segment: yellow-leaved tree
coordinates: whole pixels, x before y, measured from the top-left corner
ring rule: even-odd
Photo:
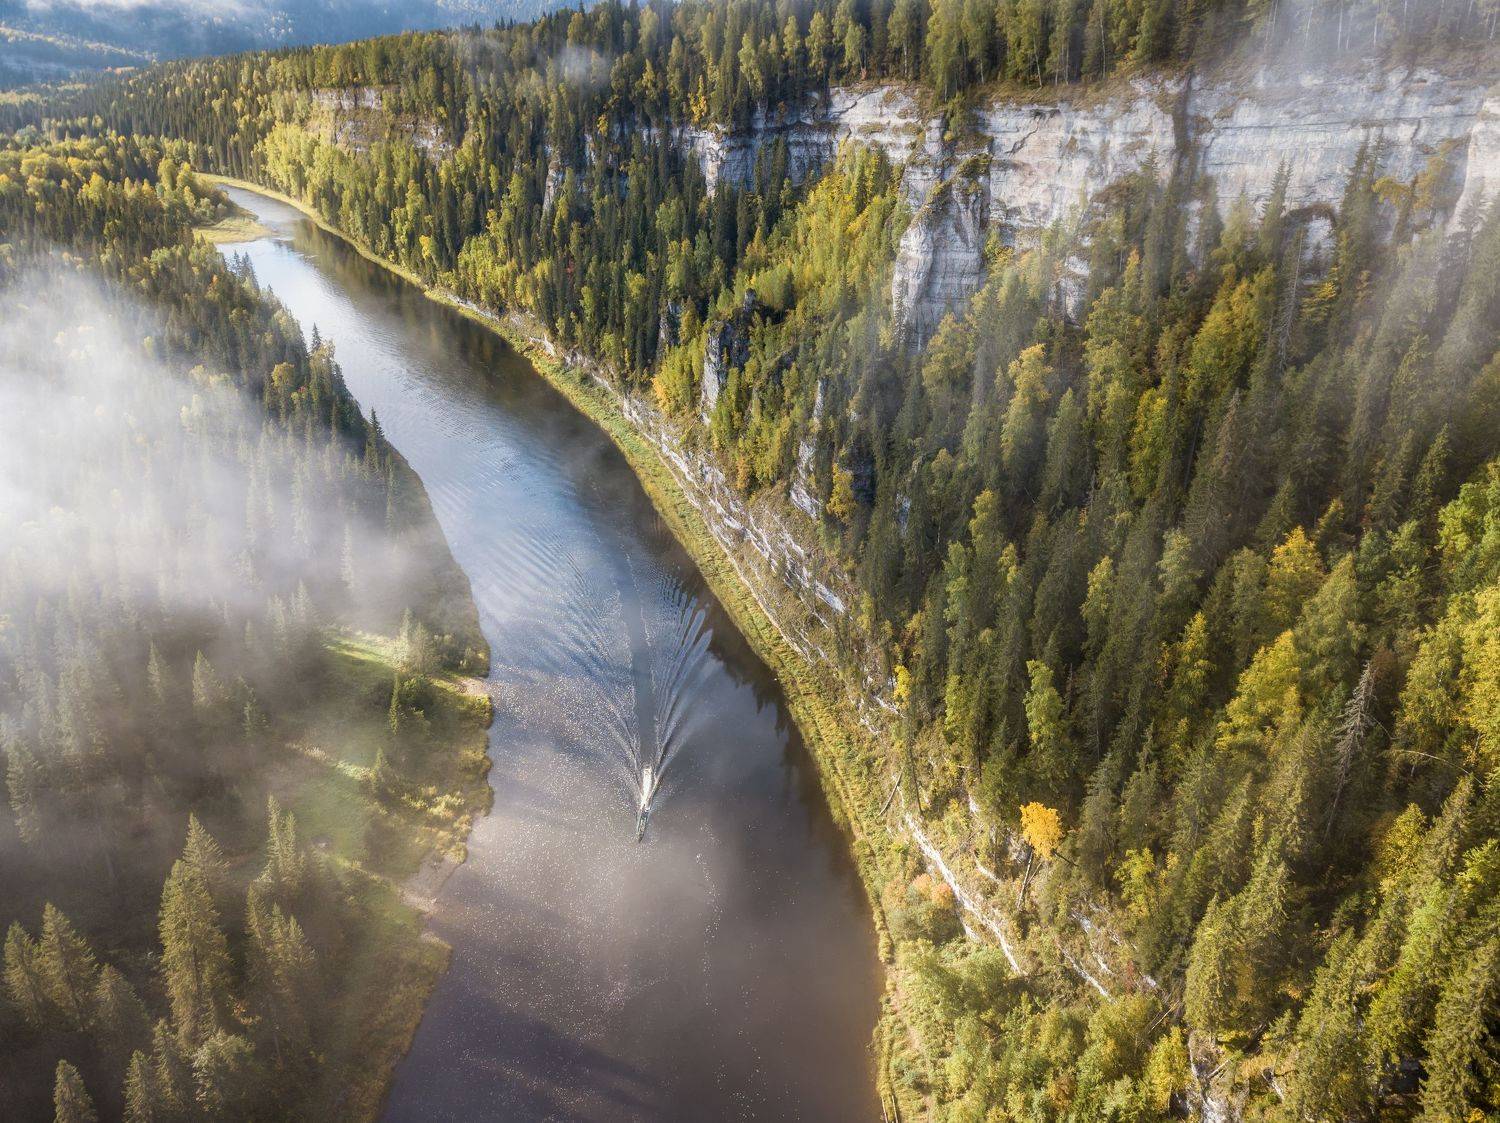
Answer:
[[[1020,806],[1021,833],[1031,851],[1023,877],[1017,900],[1018,905],[1023,902],[1030,880],[1035,860],[1049,861],[1055,854],[1064,834],[1060,816],[1057,810],[1035,801]]]
[[[1023,837],[1039,859],[1049,861],[1056,852],[1064,833],[1058,811],[1038,802],[1030,802],[1020,808],[1021,829]]]

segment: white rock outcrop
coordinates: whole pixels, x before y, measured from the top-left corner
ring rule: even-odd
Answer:
[[[1106,187],[1156,161],[1159,176],[1164,180],[1171,172],[1177,149],[1174,111],[1184,94],[1182,82],[1137,80],[1123,93],[1091,105],[1076,105],[1066,100],[1044,105],[1024,105],[998,98],[979,111],[979,125],[990,160],[986,184],[1003,240],[1012,244],[1086,207]]]
[[[748,129],[730,130],[717,127],[683,126],[676,131],[677,139],[695,155],[711,192],[722,182],[742,188],[754,182],[757,161],[780,141],[786,146],[788,177],[799,183],[831,160],[844,140],[852,139],[883,149],[894,165],[906,166],[932,123],[922,109],[915,89],[897,85],[878,85],[860,88],[840,87],[813,97],[794,110],[775,115],[758,109]]]
[[[1290,79],[1261,74],[1248,86],[1225,80],[1209,81],[1190,91],[1186,104],[1189,140],[1201,171],[1214,181],[1222,206],[1243,194],[1254,204],[1265,200],[1281,162],[1286,161],[1290,174],[1287,199],[1290,208],[1337,204],[1362,147],[1376,146],[1382,174],[1407,182],[1450,143],[1457,169],[1465,166],[1468,145],[1486,96],[1483,84],[1446,77],[1430,70],[1373,70],[1360,76],[1307,72]]]
[[[1453,213],[1453,219],[1457,221],[1475,209],[1492,201],[1500,194],[1500,96],[1492,95],[1482,105],[1468,140],[1463,190]]]
[[[983,282],[985,268],[984,251],[988,227],[988,195],[974,175],[964,175],[939,183],[918,210],[900,240],[893,269],[892,302],[899,318],[916,341],[928,339],[946,310],[957,306]]]
[[[984,278],[983,248],[991,236],[1023,248],[1056,222],[1085,217],[1107,188],[1146,168],[1163,184],[1177,168],[1211,179],[1222,210],[1242,196],[1254,207],[1266,201],[1282,162],[1289,166],[1288,207],[1326,224],[1327,210],[1337,205],[1359,152],[1370,145],[1378,154],[1381,174],[1407,182],[1442,155],[1462,186],[1456,211],[1500,191],[1500,96],[1490,94],[1485,78],[1374,64],[1330,71],[1135,79],[1105,96],[1091,90],[1037,103],[998,96],[974,110],[972,120],[952,125],[926,108],[921,91],[899,83],[835,89],[779,116],[760,113],[749,128],[737,131],[685,128],[678,135],[699,160],[708,183],[752,184],[757,160],[779,140],[786,145],[788,175],[800,182],[826,163],[846,139],[877,146],[902,170],[902,190],[913,217],[899,247],[892,283],[892,304],[914,341],[928,337],[945,311],[960,305]]]

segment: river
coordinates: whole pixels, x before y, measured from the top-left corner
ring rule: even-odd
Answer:
[[[234,188],[229,193],[273,234],[222,249],[243,256],[304,327],[332,341],[350,391],[422,478],[455,557],[468,574],[493,657],[492,812],[474,827],[467,859],[438,894],[431,925],[454,951],[390,1092],[388,1120],[878,1120],[870,1047],[881,991],[875,939],[860,881],[776,681],[738,633],[653,509],[619,450],[500,339],[368,261],[285,204]],[[635,841],[640,761],[661,758],[660,786],[644,841]]]

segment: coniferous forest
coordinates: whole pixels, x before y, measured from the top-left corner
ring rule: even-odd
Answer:
[[[1288,203],[1289,164],[1264,203],[1224,198],[1192,166],[1147,163],[1074,223],[985,246],[982,283],[918,338],[886,298],[911,209],[889,157],[856,139],[809,171],[780,138],[764,146],[744,182],[707,179],[692,137],[746,130],[834,87],[896,82],[962,135],[981,95],[1082,96],[1152,73],[1235,67],[1256,51],[1466,67],[1497,79],[1496,4],[1270,4],[1222,0],[706,0],[606,3],[526,23],[170,64],[0,105],[0,234],[10,330],[1,360],[29,423],[0,455],[47,459],[46,491],[0,507],[0,734],[11,810],[0,814],[0,919],[7,923],[0,1074],[45,1071],[59,1118],[90,1119],[85,1101],[135,1120],[307,1113],[353,1063],[342,1015],[306,996],[365,969],[348,916],[378,907],[359,880],[394,857],[391,820],[426,813],[471,763],[431,747],[454,733],[439,684],[486,661],[461,577],[434,536],[418,482],[345,394],[333,354],[189,232],[227,205],[202,174],[236,177],[285,192],[369,252],[476,309],[524,323],[658,409],[741,496],[776,503],[803,487],[815,513],[799,525],[856,594],[825,643],[842,686],[879,693],[895,716],[833,750],[868,787],[859,851],[884,940],[888,984],[876,1049],[889,1117],[966,1121],[1237,1119],[1478,1121],[1500,1115],[1500,194],[1461,207],[1447,148],[1411,180],[1391,178],[1378,143],[1359,152],[1335,205],[1311,214]],[[275,763],[317,722],[325,688],[390,719],[361,775],[374,811],[357,854],[311,845]],[[999,930],[982,931],[905,827],[910,820],[983,889]],[[363,686],[348,646],[368,632],[394,637],[395,685]],[[78,398],[78,365],[101,353],[127,356],[107,407]],[[373,92],[352,132],[330,92]],[[35,308],[88,307],[88,325],[52,323]],[[1309,265],[1310,219],[1327,224],[1326,249]],[[126,905],[166,881],[159,912]],[[706,400],[706,366],[727,372]]]
[[[416,846],[458,847],[481,798],[484,715],[455,687],[451,671],[482,670],[486,657],[464,581],[433,524],[419,483],[349,399],[333,356],[206,243],[192,241],[192,224],[212,221],[227,204],[156,144],[115,139],[54,144],[9,143],[0,153],[5,303],[0,378],[0,527],[0,720],[9,808],[0,819],[0,919],[6,931],[0,1076],[7,1118],[128,1119],[315,1117],[357,1097],[409,1028],[437,966],[385,878],[407,870]],[[385,978],[396,995],[373,992],[366,976]]]

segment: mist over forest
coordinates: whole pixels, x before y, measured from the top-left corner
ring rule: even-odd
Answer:
[[[8,211],[0,342],[0,730],[8,801],[0,820],[0,923],[6,931],[0,1081],[14,1117],[97,1110],[139,1118],[315,1113],[400,1042],[411,1006],[384,1015],[343,996],[358,970],[381,970],[419,1004],[436,966],[385,877],[408,874],[424,849],[459,848],[480,795],[485,707],[465,694],[447,669],[483,669],[486,657],[466,591],[415,479],[349,399],[329,347],[304,341],[294,321],[206,244],[192,249],[186,223],[223,205],[189,175],[169,171],[160,190],[100,179],[110,159],[139,158],[128,145],[103,162],[30,155],[25,169],[70,192],[69,252],[20,218],[44,202],[35,188]]]
[[[529,19],[558,4],[545,0],[227,0],[0,0],[0,89],[119,67],[136,67],[155,60],[354,39],[413,30]]]
[[[420,479],[345,386],[336,350],[209,243],[270,239],[216,185],[273,192],[368,260],[506,340],[473,386],[458,362],[396,384],[453,404],[452,441],[477,417],[496,462],[470,466],[462,494],[527,486],[500,437],[523,416],[508,377],[539,375],[611,436],[747,641],[779,681],[821,782],[813,807],[677,775],[673,795],[712,808],[765,798],[765,821],[693,867],[719,875],[793,814],[822,825],[851,862],[882,975],[871,987],[870,1081],[886,1119],[971,1122],[1474,1123],[1500,1115],[1500,2],[1184,0],[612,0],[530,21],[167,63],[0,100],[0,636],[0,923],[6,924],[0,1077],[38,1119],[374,1118],[428,998],[463,1059],[417,1050],[431,1088],[458,1071],[546,1116],[609,1089],[601,1118],[647,1118],[680,1073],[625,1063],[613,1023],[715,1044],[695,981],[733,981],[766,1041],[828,997],[809,981],[793,999],[716,961],[734,932],[695,933],[684,976],[607,979],[605,1003],[581,968],[556,984],[578,1008],[507,1008],[539,974],[503,936],[526,887],[546,883],[547,969],[612,932],[609,911],[564,895],[607,864],[565,832],[617,812],[485,783],[488,701],[540,712],[552,696],[492,673],[478,619],[510,621],[485,595],[558,568],[598,459],[556,467],[567,519],[500,531],[466,576],[450,555]],[[413,873],[461,853],[494,793],[513,813],[482,828],[476,931],[451,928],[468,995],[433,990],[447,961],[409,906]],[[585,684],[650,679],[650,662],[592,612],[568,621]],[[361,287],[351,330],[443,326],[337,259],[326,242],[317,283]],[[673,808],[627,769],[641,886],[673,841]],[[218,50],[268,11],[252,1],[208,19],[190,2],[163,8]],[[753,888],[778,913],[822,853],[811,846]],[[148,8],[43,6],[93,38]],[[567,571],[611,612],[641,594],[613,574]],[[487,749],[513,765],[541,759],[520,718]],[[539,868],[495,876],[510,842]],[[795,748],[761,744],[791,776]],[[564,605],[563,578],[529,595]]]

